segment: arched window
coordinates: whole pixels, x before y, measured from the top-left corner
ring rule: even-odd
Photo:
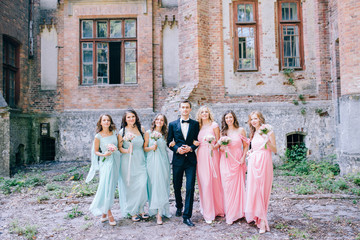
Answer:
[[[287,148],[290,148],[295,145],[301,145],[299,144],[304,143],[304,141],[306,134],[303,132],[293,132],[288,134],[287,135]]]

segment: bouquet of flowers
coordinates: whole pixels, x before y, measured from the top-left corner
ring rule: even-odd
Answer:
[[[215,136],[211,135],[206,135],[203,139],[203,141],[207,142],[209,145],[215,140]],[[213,156],[213,150],[210,151],[211,157]]]
[[[264,135],[262,134],[268,135],[268,133],[272,131],[273,127],[271,125],[267,124],[263,124],[262,126],[261,124],[259,131],[260,129],[260,135]],[[265,143],[264,148],[267,149],[267,144],[266,145]]]
[[[228,147],[226,146],[231,142],[231,138],[227,136],[224,136],[220,138],[218,142],[220,145]],[[225,152],[226,154],[226,158],[228,158],[228,153],[226,148]]]
[[[154,140],[155,142],[161,138],[162,136],[162,134],[161,133],[157,131],[153,131],[150,136],[150,138]],[[155,153],[155,150],[154,151]]]
[[[132,133],[128,132],[129,133],[126,133],[124,137],[124,141],[130,142],[131,144],[131,141],[137,136]]]
[[[112,153],[116,151],[117,149],[117,147],[113,144],[108,144],[107,147],[107,151]],[[102,161],[103,163],[105,161],[106,157],[104,157]]]
[[[155,141],[159,140],[162,136],[162,134],[157,131],[153,131],[150,136],[150,138],[155,140]]]
[[[207,135],[202,139],[205,141],[209,143],[210,145],[215,139],[216,138],[212,135]]]

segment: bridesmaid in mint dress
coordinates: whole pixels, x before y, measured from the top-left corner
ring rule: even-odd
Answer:
[[[170,164],[167,152],[166,140],[167,132],[167,121],[166,117],[162,114],[158,114],[153,121],[151,129],[145,133],[145,138],[144,149],[147,153],[147,163],[148,183],[149,205],[149,212],[151,216],[156,215],[157,219],[157,224],[161,225],[163,223],[162,216],[171,217],[169,209],[170,181]],[[153,133],[159,133],[163,136],[157,140],[151,137]]]
[[[96,194],[89,209],[95,216],[102,215],[101,222],[104,222],[108,220],[110,225],[115,226],[116,222],[112,214],[111,209],[114,202],[116,186],[117,186],[119,176],[120,158],[120,152],[117,150],[112,153],[106,150],[108,144],[118,145],[118,139],[115,133],[116,127],[110,115],[101,115],[99,120],[97,123],[97,131],[92,149],[92,163],[86,182],[90,182],[94,176],[97,170],[99,170],[99,182]],[[101,158],[98,161],[98,156]]]
[[[148,200],[147,193],[147,176],[145,156],[143,147],[144,143],[144,128],[142,128],[137,114],[134,110],[127,110],[123,116],[121,129],[119,133],[119,148],[122,154],[120,164],[119,193],[120,206],[123,217],[131,216],[133,222],[141,221],[140,217],[143,219],[148,219],[149,215],[144,212],[144,206]],[[128,133],[136,136],[131,142],[125,140]]]

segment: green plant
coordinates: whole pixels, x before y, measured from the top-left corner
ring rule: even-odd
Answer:
[[[289,226],[285,224],[280,222],[281,223],[277,223],[274,227],[277,229],[281,229],[279,230],[283,229],[287,229]]]
[[[315,113],[320,114],[323,112],[323,109],[317,108],[315,109]]]
[[[50,183],[45,186],[45,187],[47,191],[54,191],[59,189],[61,187],[59,185],[52,183]]]
[[[78,205],[76,205],[72,208],[71,212],[69,212],[65,218],[72,219],[83,215],[83,212],[78,210]]]
[[[305,145],[305,143],[301,143],[298,145],[294,145],[289,148],[287,148],[285,154],[286,160],[284,160],[288,163],[290,162],[294,162],[298,163],[302,161],[306,160],[307,149]]]
[[[46,195],[40,195],[42,196],[38,196],[37,199],[38,203],[40,203],[44,201],[46,201],[50,199],[50,197]]]
[[[59,175],[54,176],[52,180],[55,181],[64,181],[68,179],[68,175],[64,173]]]
[[[289,85],[290,84],[294,86],[295,84],[294,79],[290,77],[291,78],[288,78]]]
[[[289,238],[292,239],[308,239],[309,237],[307,233],[306,232],[296,228],[293,228],[289,230]]]
[[[306,114],[306,109],[304,108],[302,108],[300,112],[303,116],[304,115]]]
[[[89,228],[94,224],[90,222],[88,223],[87,223],[83,225],[82,224],[82,229],[85,230],[89,229]]]
[[[33,225],[26,225],[23,227],[19,226],[19,225],[18,221],[15,221],[10,224],[10,233],[14,233],[20,236],[23,235],[26,239],[31,240],[36,239],[36,234],[38,233],[37,226]]]
[[[310,195],[315,193],[315,192],[314,188],[310,185],[306,185],[303,184],[295,186],[295,193],[301,195]]]
[[[293,104],[297,106],[298,104],[299,106],[299,102],[298,101],[294,99],[293,102]]]
[[[87,184],[81,183],[73,186],[71,194],[76,197],[91,196],[95,194],[96,192],[97,187],[96,184]]]
[[[291,75],[294,71],[294,69],[292,68],[285,68],[287,69],[283,69],[283,72],[285,76],[290,77]]]

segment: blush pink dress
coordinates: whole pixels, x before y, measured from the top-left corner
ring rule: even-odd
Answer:
[[[256,132],[253,138],[251,143],[253,151],[249,156],[248,161],[247,185],[246,188],[247,189],[246,200],[245,214],[247,222],[255,221],[258,227],[260,227],[260,221],[263,220],[265,221],[266,230],[269,231],[270,230],[268,224],[267,218],[267,214],[271,190],[272,186],[273,176],[273,167],[271,149],[270,151],[269,146],[266,150],[264,147],[264,137]]]
[[[220,170],[222,183],[224,194],[224,205],[226,220],[226,224],[231,224],[235,221],[243,217],[244,217],[245,201],[245,181],[246,165],[245,163],[241,164],[239,163],[241,158],[243,154],[243,145],[242,140],[247,141],[247,139],[238,133],[228,133],[228,137],[230,137],[231,141],[228,146],[228,157],[226,157],[225,151],[221,151],[220,166]]]
[[[218,127],[218,124],[213,121],[211,125],[203,126],[202,127],[198,135],[198,139],[200,143],[200,145],[197,151],[197,177],[199,189],[200,199],[200,208],[204,218],[206,221],[210,221],[214,220],[216,216],[224,216],[223,197],[223,193],[219,168],[219,153],[217,149],[213,149],[213,156],[211,157],[209,145],[204,139],[205,136],[210,135],[215,136],[214,129]]]

